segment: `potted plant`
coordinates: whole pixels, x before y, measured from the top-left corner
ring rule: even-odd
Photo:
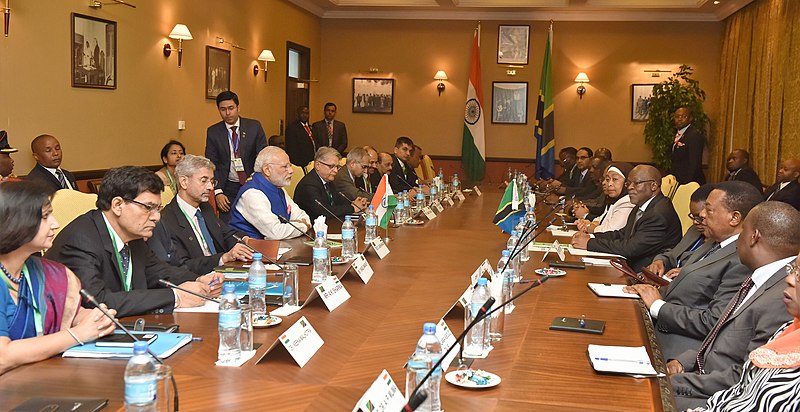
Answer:
[[[667,169],[671,166],[671,147],[674,141],[675,133],[672,114],[679,107],[687,107],[693,116],[692,126],[707,133],[709,122],[708,116],[704,112],[702,104],[705,100],[706,94],[700,87],[699,81],[691,78],[693,70],[690,66],[681,65],[678,71],[663,82],[655,85],[653,89],[653,94],[649,102],[649,116],[644,131],[645,142],[651,146],[653,157],[653,162],[658,168]]]

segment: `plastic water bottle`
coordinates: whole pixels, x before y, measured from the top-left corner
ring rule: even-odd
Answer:
[[[417,190],[416,197],[416,210],[419,211],[426,207],[425,196],[424,192],[421,189]]]
[[[514,270],[514,277],[517,281],[521,273],[520,272],[520,254],[517,249],[517,245],[519,242],[519,233],[515,230],[513,230],[507,242],[507,250],[511,253],[513,257],[511,257]],[[513,256],[514,253],[517,256]]]
[[[504,250],[497,266],[496,275],[502,272],[502,276],[498,276],[499,280],[503,283],[503,293],[502,297],[504,301],[508,300],[512,295],[514,281],[516,281],[515,276],[517,268],[514,264],[513,260],[506,265],[510,255],[510,251]],[[506,313],[511,313],[516,305],[512,302],[505,306],[504,311]],[[493,277],[493,285],[496,279]]]
[[[124,400],[126,412],[156,412],[156,400],[157,382],[156,365],[154,360],[148,352],[148,343],[143,341],[134,342],[133,355],[128,362],[124,374]]]
[[[344,222],[342,226],[342,258],[347,259],[351,259],[356,255],[356,251],[355,229],[350,217],[351,216],[346,216]]]
[[[443,173],[440,167],[438,178],[439,187],[438,188],[438,193],[440,198],[443,198],[446,193],[446,185]]]
[[[438,194],[437,196],[438,190],[437,188],[438,184],[439,183],[435,183],[430,186],[430,195],[431,203],[432,203],[436,200],[438,200]]]
[[[510,166],[507,171],[506,180],[506,182],[510,184],[514,177],[514,175]]]
[[[417,343],[415,354],[428,358],[428,366],[425,373],[418,373],[418,384],[433,365],[437,363],[442,356],[443,352],[442,344],[436,336],[436,323],[429,322],[424,324],[423,330],[423,334]],[[441,411],[440,389],[440,385],[442,374],[441,366],[436,368],[426,383],[425,388],[429,396],[422,405],[415,410],[419,411]]]
[[[460,190],[460,181],[458,175],[459,174],[454,174],[453,177],[452,181],[452,185],[453,191],[454,193]]]
[[[248,290],[249,300],[252,310],[254,316],[266,314],[265,289],[266,291],[266,269],[262,261],[263,255],[260,253],[253,253],[253,262],[250,267],[248,273]]]
[[[520,237],[518,241],[520,245],[518,251],[519,249],[519,258],[520,262],[525,262],[529,260],[529,252],[525,244],[527,240],[533,234],[529,231],[523,235],[526,229],[526,222],[525,218],[519,218],[518,222],[515,228]]]
[[[404,208],[406,212],[406,217],[407,219],[410,217],[408,216],[411,211],[411,201],[409,197],[407,189],[402,192],[403,194],[403,198]]]
[[[369,243],[375,238],[377,237],[377,216],[372,205],[370,205],[367,212],[365,222],[365,243]]]
[[[395,224],[403,224],[405,221],[405,214],[403,196],[402,192],[398,194],[397,202],[396,206],[394,210],[394,216]]]
[[[469,332],[465,340],[464,354],[472,356],[481,356],[487,347],[488,329],[487,319],[484,319],[476,324]],[[465,328],[475,319],[482,307],[489,298],[490,294],[487,287],[487,278],[479,278],[476,286],[473,292],[471,302],[469,308],[469,315],[466,320]]]
[[[313,262],[312,283],[323,283],[331,273],[331,265],[328,244],[324,232],[318,231],[314,242],[313,251]]]
[[[231,283],[224,283],[219,305],[218,329],[219,333],[220,341],[218,352],[218,360],[222,362],[234,362],[238,360],[241,354],[240,339],[240,333],[242,316],[239,304],[235,291],[235,284]]]

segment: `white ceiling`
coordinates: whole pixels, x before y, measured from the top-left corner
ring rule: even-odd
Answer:
[[[754,0],[720,0],[718,5],[712,0],[288,0],[300,7],[322,18],[405,19],[450,20],[541,20],[580,21],[721,21]]]

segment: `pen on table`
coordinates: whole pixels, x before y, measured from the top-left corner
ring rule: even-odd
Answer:
[[[219,278],[215,278],[207,285],[210,287],[211,287],[219,283]]]
[[[192,341],[197,341],[202,342],[203,340],[203,338],[201,337],[192,337]]]
[[[649,364],[649,362],[647,362],[640,360],[623,359],[607,358],[601,358],[595,357],[592,359],[600,361],[625,362],[629,362],[641,364]]]

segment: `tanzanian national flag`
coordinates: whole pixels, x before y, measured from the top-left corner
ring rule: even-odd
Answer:
[[[524,218],[525,212],[522,196],[514,178],[508,186],[501,200],[494,218],[492,222],[510,235],[519,219]]]
[[[555,177],[554,169],[555,163],[554,109],[552,94],[551,57],[551,51],[553,35],[552,24],[548,30],[548,35],[546,44],[538,98],[535,127],[534,132],[537,143],[536,162],[537,169],[536,173],[536,177],[542,179],[547,179]]]

